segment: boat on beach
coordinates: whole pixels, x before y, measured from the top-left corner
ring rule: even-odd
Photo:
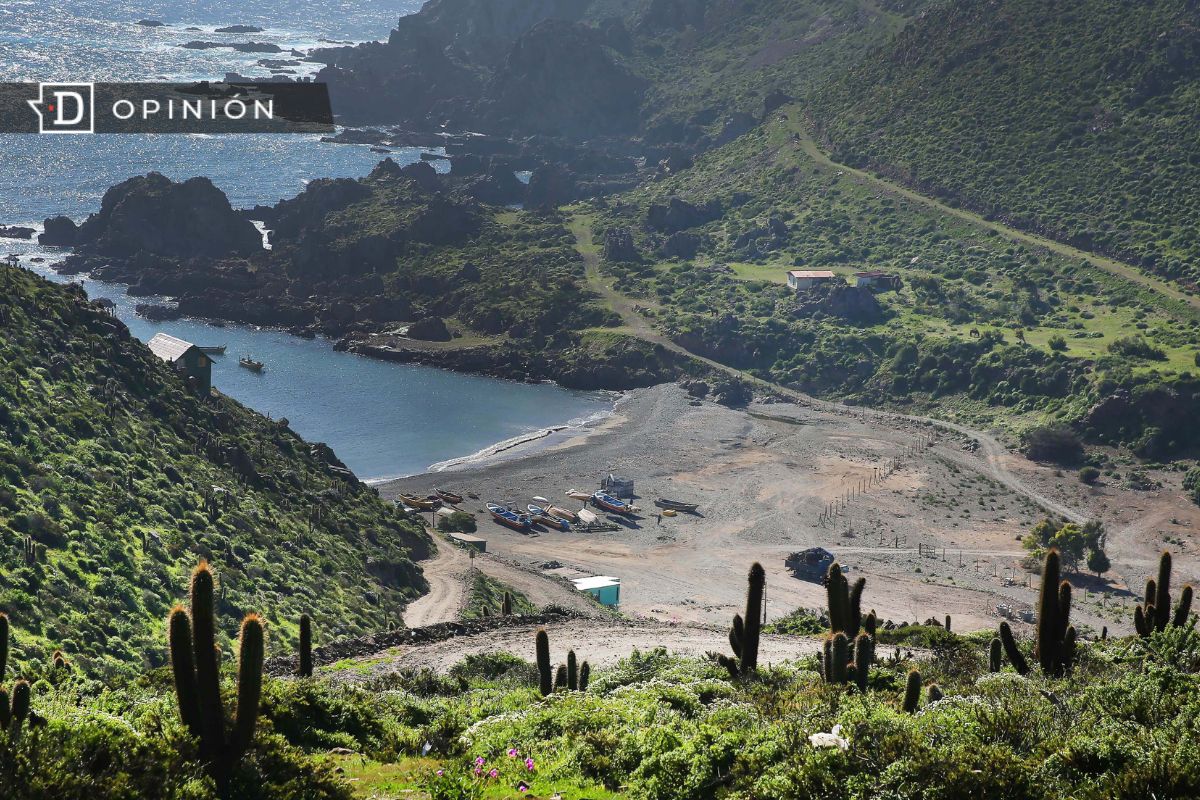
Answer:
[[[239,365],[254,372],[261,372],[264,370],[265,366],[263,362],[255,360],[247,356],[239,359]]]
[[[577,515],[580,522],[586,525],[591,525],[597,523],[599,518],[595,513],[588,509],[581,509]]]
[[[405,494],[400,494],[399,497],[406,505],[419,510],[424,510],[428,511],[435,510],[441,506],[441,500],[437,498],[420,498],[413,495]]]
[[[575,522],[577,518],[577,514],[567,509],[557,506],[549,505],[545,507],[546,511],[555,516],[566,520],[569,522]]]
[[[696,512],[698,508],[698,504],[679,501],[664,498],[660,498],[654,501],[654,505],[661,509],[679,512],[692,513]]]
[[[216,345],[214,346],[198,346],[198,349],[203,353],[210,355],[224,355],[228,345]]]
[[[592,493],[586,492],[572,489],[564,493],[570,498],[586,502],[592,499]]]
[[[532,521],[554,528],[564,531],[570,531],[570,524],[564,519],[554,516],[545,509],[536,505],[531,504],[527,506],[527,510]]]
[[[454,505],[461,504],[464,499],[462,495],[446,490],[438,488],[434,488],[434,493],[436,496],[445,502]]]
[[[493,503],[487,503],[486,508],[495,521],[512,529],[523,532],[528,531],[531,526],[531,522],[529,517],[520,514],[504,506]]]
[[[600,508],[605,510],[624,515],[632,515],[634,512],[633,506],[619,499],[601,491],[596,491],[591,498],[593,503]]]

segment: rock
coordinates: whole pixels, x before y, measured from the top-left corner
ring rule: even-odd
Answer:
[[[554,208],[577,199],[577,187],[575,177],[561,165],[543,165],[533,170],[526,190],[525,203],[526,207],[536,209]]]
[[[0,226],[0,238],[9,238],[29,240],[36,231],[32,228],[20,226]]]
[[[478,282],[481,278],[481,273],[477,265],[472,262],[467,262],[458,272],[455,277],[455,282],[468,282],[473,283]]]
[[[68,217],[60,215],[44,220],[44,232],[38,236],[38,243],[48,246],[72,247],[76,244],[79,229],[75,222]]]
[[[263,252],[261,235],[251,222],[235,212],[230,205],[227,197],[206,178],[198,177],[177,184],[157,172],[135,177],[109,189],[102,199],[100,211],[91,215],[78,229],[75,245],[90,255],[125,257],[148,255],[178,258],[249,256]],[[51,220],[47,220],[47,236],[50,232]]]
[[[694,258],[700,247],[702,239],[698,234],[680,231],[673,234],[667,238],[662,247],[662,253],[665,257],[687,259]]]
[[[243,34],[247,33],[261,33],[264,29],[260,27],[252,25],[236,24],[228,26],[216,28],[214,32],[221,33]]]
[[[765,121],[770,115],[774,111],[781,107],[793,102],[794,98],[786,93],[778,90],[773,90],[764,98],[762,120]]]
[[[647,224],[650,228],[666,233],[672,233],[705,224],[720,216],[720,206],[715,203],[710,203],[703,207],[699,207],[676,197],[671,197],[667,204],[652,204],[647,213]]]
[[[886,313],[873,292],[864,287],[856,287],[836,282],[831,284],[818,286],[784,301],[784,304],[795,303],[791,314],[796,317],[808,317],[819,312],[855,323],[865,325],[874,324],[884,319]]]
[[[616,262],[640,262],[641,257],[635,245],[632,233],[628,228],[615,228],[607,231],[604,239],[603,256],[605,260]]]
[[[407,332],[408,338],[426,341],[449,341],[452,337],[444,321],[439,317],[427,317],[410,325]]]
[[[155,20],[147,19],[137,20],[137,25],[151,28],[164,27],[165,23]]]
[[[177,306],[173,306],[158,304],[139,304],[135,305],[135,313],[151,321],[165,321],[179,319],[182,315]]]
[[[736,139],[758,126],[759,120],[749,113],[741,112],[729,116],[724,122],[721,132],[713,141],[713,147],[719,147]]]
[[[485,164],[483,158],[479,155],[467,153],[451,157],[451,167],[450,174],[455,177],[479,175],[485,172]]]
[[[442,186],[441,178],[435,169],[425,161],[420,161],[404,166],[401,170],[402,175],[414,181],[425,190],[431,192],[440,190]]]

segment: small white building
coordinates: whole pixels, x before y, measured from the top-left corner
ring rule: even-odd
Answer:
[[[578,591],[590,594],[602,605],[609,607],[617,607],[620,603],[620,579],[612,576],[590,576],[570,579]]]
[[[854,273],[855,285],[860,288],[876,288],[898,290],[902,284],[898,275],[883,271],[873,270]]]
[[[836,277],[834,272],[826,270],[790,270],[788,274],[787,283],[790,288],[797,291],[806,290],[833,281]]]

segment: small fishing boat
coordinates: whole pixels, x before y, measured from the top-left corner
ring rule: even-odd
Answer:
[[[407,505],[415,509],[428,511],[435,510],[441,506],[441,500],[437,498],[420,498],[413,495],[405,494],[400,494],[399,498]]]
[[[464,499],[462,495],[446,490],[438,488],[434,488],[434,493],[437,497],[446,502],[454,505],[461,504]]]
[[[662,509],[670,510],[679,512],[694,513],[698,508],[698,504],[661,498],[654,501],[654,505]]]
[[[565,520],[551,514],[545,509],[536,505],[531,504],[526,507],[533,522],[541,523],[549,527],[556,528],[563,531],[570,531],[570,524]]]
[[[255,372],[262,372],[265,366],[263,362],[252,359],[249,357],[243,357],[239,359],[239,366]]]
[[[569,522],[574,522],[577,518],[577,514],[569,510],[558,506],[548,505],[545,509],[552,515],[566,520]]]
[[[667,517],[673,517],[677,516],[678,512],[669,508],[667,508],[662,510],[662,516]]]
[[[598,515],[587,509],[581,509],[577,515],[580,522],[589,525],[595,524],[598,520]]]
[[[592,502],[597,506],[607,511],[625,515],[630,515],[634,512],[631,505],[619,499],[601,491],[597,491],[592,496]]]
[[[577,490],[570,490],[565,493],[568,497],[586,502],[592,498],[592,494],[590,493]]]
[[[228,345],[218,345],[216,346],[198,346],[198,349],[203,353],[211,355],[224,355]]]
[[[531,525],[529,517],[520,514],[506,507],[493,503],[487,503],[486,508],[496,522],[518,531],[528,531]]]

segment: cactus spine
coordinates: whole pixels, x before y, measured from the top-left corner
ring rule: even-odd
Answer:
[[[585,659],[580,666],[578,688],[579,692],[586,692],[590,677],[590,666],[589,664]]]
[[[729,636],[729,640],[734,656],[718,655],[718,662],[727,669],[733,678],[749,676],[756,671],[762,618],[762,600],[765,587],[765,569],[756,561],[749,570],[745,617],[735,614]]]
[[[548,636],[544,628],[538,630],[535,641],[536,661],[539,674],[539,688],[542,695],[548,697],[554,690]]]
[[[226,737],[226,723],[219,682],[219,653],[215,640],[214,597],[214,578],[206,562],[202,561],[192,574],[190,612],[177,605],[168,616],[168,637],[172,668],[181,719],[191,734],[199,739],[201,755],[220,792],[226,792],[235,766],[250,745],[256,725],[262,689],[262,670],[265,653],[265,638],[262,620],[256,614],[248,614],[243,621],[240,632],[237,701],[232,736]]]
[[[576,655],[572,649],[568,651],[566,668],[567,672],[567,679],[566,683],[569,690],[574,691],[578,690],[578,669]]]
[[[299,654],[298,675],[305,678],[312,677],[313,672],[312,651],[312,632],[311,619],[306,613],[300,616],[299,631]]]
[[[1070,582],[1061,579],[1060,555],[1055,548],[1047,552],[1043,567],[1038,609],[1036,655],[1044,673],[1051,676],[1061,676],[1068,670],[1074,656],[1076,633],[1074,627],[1069,624],[1072,591]]]
[[[560,664],[557,669],[554,684],[554,690],[566,689],[568,681],[568,673],[566,665]]]
[[[1146,585],[1145,599],[1143,605],[1135,608],[1134,620],[1137,633],[1143,637],[1148,637],[1152,632],[1164,630],[1168,624],[1179,626],[1186,624],[1191,608],[1193,597],[1193,588],[1189,585],[1184,585],[1173,615],[1171,611],[1170,586],[1172,567],[1172,558],[1168,550],[1161,553],[1157,580],[1149,579]]]
[[[914,669],[908,673],[903,701],[903,711],[910,714],[915,714],[919,706],[922,681],[920,671]]]
[[[1002,665],[1002,643],[1000,638],[996,637],[991,640],[989,648],[989,671],[995,673],[1001,671]]]
[[[872,639],[865,631],[856,637],[854,647],[854,677],[860,692],[867,692],[869,675],[870,666],[874,659],[874,644]]]
[[[1017,673],[1023,676],[1028,674],[1030,668],[1027,661],[1018,646],[1009,624],[1005,621],[999,624],[999,638],[1002,644],[1005,654]]]

